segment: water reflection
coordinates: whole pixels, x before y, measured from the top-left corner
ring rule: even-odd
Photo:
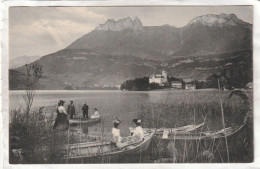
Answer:
[[[88,133],[88,126],[82,126],[82,132],[87,135]]]

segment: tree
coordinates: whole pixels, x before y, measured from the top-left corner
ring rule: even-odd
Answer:
[[[149,88],[152,90],[157,89],[161,88],[160,87],[158,83],[151,83],[150,85],[149,83]]]
[[[207,81],[203,84],[203,88],[218,88],[218,80],[219,80],[221,88],[222,87],[226,85],[227,85],[226,80],[223,76],[219,76],[219,75],[214,74],[210,76],[205,80]]]
[[[29,65],[26,64],[26,74],[27,78],[26,85],[25,94],[22,95],[26,105],[26,109],[27,123],[28,121],[29,113],[31,109],[35,94],[35,91],[38,84],[40,78],[42,78],[43,71],[42,69],[42,65],[40,65],[36,63],[37,64]]]

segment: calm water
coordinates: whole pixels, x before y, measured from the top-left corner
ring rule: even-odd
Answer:
[[[69,104],[70,100],[73,100],[76,107],[76,113],[82,116],[81,108],[85,101],[89,107],[89,115],[94,114],[93,109],[97,108],[100,112],[104,128],[104,137],[110,138],[112,137],[111,130],[113,124],[112,121],[114,116],[119,117],[122,122],[119,127],[122,136],[129,136],[129,132],[128,127],[135,127],[131,120],[137,117],[137,113],[141,110],[141,106],[147,107],[152,105],[150,103],[169,103],[174,105],[178,105],[183,102],[185,103],[192,101],[197,104],[201,104],[207,106],[214,102],[218,105],[219,96],[217,95],[220,91],[214,90],[189,91],[183,90],[174,90],[170,91],[160,91],[138,92],[116,91],[37,91],[35,97],[33,106],[36,108],[40,106],[51,107],[51,109],[46,109],[47,113],[52,114],[55,120],[56,112],[55,112],[58,101],[61,99],[65,100],[65,108]],[[241,162],[249,160],[251,163],[253,156],[253,146],[252,139],[253,141],[252,126],[243,127],[240,134],[234,134],[234,138],[229,137],[229,151],[232,155],[233,161]],[[214,140],[210,140],[204,144],[200,144],[199,155],[208,148],[207,146],[215,144],[218,148],[218,154],[214,153],[216,162],[221,162],[226,153],[225,146],[225,142],[223,139],[215,143],[215,138]],[[101,123],[92,126],[80,128],[75,133],[70,130],[74,137],[75,135],[75,140],[80,137],[81,141],[86,136],[92,135],[97,136],[101,136]],[[21,108],[25,107],[22,95],[25,91],[10,91],[9,98],[10,99],[9,104],[10,109]],[[223,129],[220,116],[209,116],[214,118],[209,118],[205,127],[208,130]],[[155,153],[153,146],[157,146],[157,143],[153,143],[151,147],[147,151],[149,155],[145,154],[142,157],[142,162],[151,162],[150,158],[155,160],[159,157],[157,153]],[[183,151],[186,146],[186,141],[180,140],[176,142],[176,148],[178,153],[180,153],[178,161],[183,163],[184,152]],[[198,150],[196,150],[197,144],[195,148],[190,148],[188,153],[189,157],[187,155],[187,161],[194,159]],[[132,157],[127,158],[123,157],[126,162],[133,160],[135,162],[139,162],[139,154],[137,160]],[[242,156],[238,156],[233,154],[245,154]],[[166,158],[172,157],[166,154]],[[159,151],[158,146],[155,152]],[[249,120],[249,125],[253,124]],[[193,123],[185,123],[185,125],[191,124]],[[72,139],[67,141],[71,143]],[[194,144],[190,142],[189,146]],[[190,116],[186,118],[189,120]],[[244,143],[243,140],[247,140]],[[217,146],[220,144],[221,142],[221,146]]]
[[[42,106],[46,106],[57,105],[58,101],[61,99],[65,101],[65,108],[70,101],[73,100],[76,107],[76,113],[82,115],[81,106],[86,102],[89,107],[89,114],[93,114],[93,109],[97,108],[101,115],[102,119],[104,122],[104,131],[106,136],[109,137],[111,136],[112,121],[114,116],[117,116],[122,122],[120,126],[121,135],[125,136],[129,135],[128,127],[133,126],[132,119],[137,117],[137,113],[141,105],[148,103],[155,103],[162,102],[166,101],[168,95],[178,91],[160,91],[140,92],[114,91],[108,91],[37,91],[34,99],[33,106],[35,107]],[[24,108],[24,101],[22,97],[23,91],[10,91],[9,96],[9,105],[10,109],[17,108]],[[88,128],[88,134],[96,135],[100,135],[101,131],[100,123],[96,125]]]

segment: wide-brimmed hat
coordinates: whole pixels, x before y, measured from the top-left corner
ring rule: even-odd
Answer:
[[[136,124],[141,124],[142,122],[142,120],[140,119],[133,119],[133,122]]]
[[[122,122],[116,117],[117,118],[113,119],[113,123],[118,124]]]
[[[61,100],[60,99],[59,103],[65,103],[65,101]]]

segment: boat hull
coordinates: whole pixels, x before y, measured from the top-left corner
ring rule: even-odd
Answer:
[[[230,136],[238,132],[243,126],[243,125],[240,126],[230,127],[216,131],[207,131],[194,133],[188,132],[176,132],[168,133],[167,137],[163,136],[163,133],[158,133],[155,135],[158,139],[169,140],[189,140],[212,139],[217,139]]]
[[[70,119],[69,122],[70,126],[74,126],[85,125],[89,125],[87,126],[93,125],[97,123],[100,123],[101,122],[101,118],[93,119],[80,118],[76,118],[74,119]]]
[[[188,134],[193,131],[201,127],[206,123],[204,121],[203,123],[196,125],[190,125],[174,128],[163,128],[155,129],[143,128],[144,133],[145,132],[151,130],[156,130],[155,132],[155,136],[162,135],[164,131],[165,131],[181,134]],[[130,133],[134,133],[134,128],[130,127],[129,128]]]
[[[68,145],[67,144],[66,148],[63,148],[64,154],[65,154],[64,159],[67,159],[69,163],[69,161],[77,162],[79,160],[98,158],[104,158],[108,157],[113,158],[122,157],[128,155],[136,155],[145,152],[148,148],[151,142],[152,138],[154,134],[154,131],[151,131],[151,133],[147,133],[145,136],[144,140],[131,144],[121,148],[117,148],[115,143],[109,142],[93,142],[76,144]]]

